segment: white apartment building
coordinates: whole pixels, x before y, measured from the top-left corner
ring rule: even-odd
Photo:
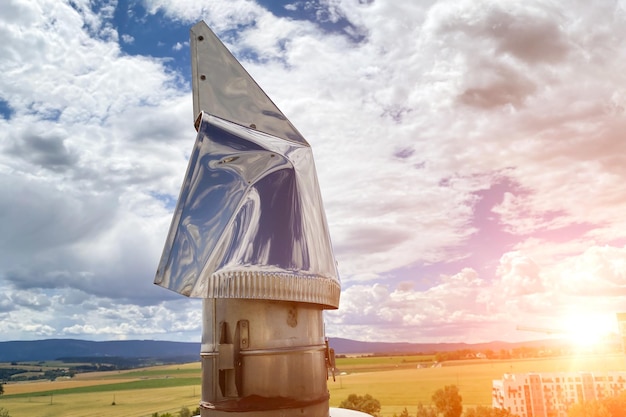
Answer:
[[[626,372],[568,372],[546,373],[505,374],[501,380],[493,380],[492,397],[492,407],[509,410],[512,414],[522,417],[566,417],[569,406],[575,403],[619,395],[626,387]]]

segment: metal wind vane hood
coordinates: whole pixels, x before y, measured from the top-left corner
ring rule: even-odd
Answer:
[[[201,21],[191,29],[192,78],[195,125],[198,131],[154,283],[184,295],[203,298],[201,358],[202,364],[202,398],[200,403],[201,417],[329,417],[328,369],[333,369],[333,354],[325,339],[322,310],[338,307],[340,286],[310,146],[306,141],[205,24]]]
[[[323,207],[311,149],[308,143],[205,24],[200,21],[191,30],[193,101],[198,133],[154,283],[187,296],[220,299],[258,299],[309,303],[331,308],[338,308],[340,286]]]

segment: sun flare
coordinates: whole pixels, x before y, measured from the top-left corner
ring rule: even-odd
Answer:
[[[611,315],[593,314],[581,314],[577,313],[566,316],[563,320],[561,327],[564,332],[564,336],[571,341],[574,346],[581,349],[586,349],[599,347],[605,343],[608,336],[616,331],[615,317]]]

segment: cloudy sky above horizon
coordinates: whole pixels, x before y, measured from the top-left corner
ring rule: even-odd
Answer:
[[[254,1],[244,0],[4,0],[0,8],[0,341],[50,338],[200,340],[202,302],[175,294],[152,283],[194,139],[188,32],[195,22],[205,20],[312,146],[342,284],[341,308],[325,313],[327,336],[373,341],[460,342],[537,339],[546,335],[515,330],[518,325],[563,329],[592,327],[604,331],[615,330],[615,312],[626,311],[626,47],[626,1],[506,1],[471,0],[400,2],[377,0]]]

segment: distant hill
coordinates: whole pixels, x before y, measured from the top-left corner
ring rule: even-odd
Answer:
[[[497,341],[485,343],[472,344],[464,343],[400,343],[378,342],[364,342],[340,338],[330,338],[329,343],[336,353],[343,354],[362,354],[366,353],[373,354],[380,353],[397,354],[420,353],[451,352],[466,349],[477,351],[482,351],[486,350],[499,351],[502,349],[512,349],[524,346],[527,347],[554,347],[562,345],[562,341],[554,339],[532,341],[518,342],[514,343]]]
[[[0,362],[46,361],[60,358],[95,357],[115,357],[169,359],[175,358],[186,359],[190,361],[199,360],[200,348],[200,343],[145,340],[115,341],[91,341],[71,339],[49,339],[34,341],[18,341],[0,342]],[[456,343],[401,343],[365,342],[339,338],[330,338],[329,344],[337,354],[398,354],[447,352],[468,349],[479,351],[489,349],[496,351],[524,346],[531,347],[555,346],[560,342],[553,340],[547,340],[518,343],[496,342],[476,344]]]
[[[95,357],[157,358],[166,358],[183,357],[189,360],[199,359],[200,343],[193,343],[145,340],[115,341],[91,341],[71,339],[50,339],[34,341],[18,341],[0,342],[0,362],[22,361],[39,361],[54,360],[60,358]]]

